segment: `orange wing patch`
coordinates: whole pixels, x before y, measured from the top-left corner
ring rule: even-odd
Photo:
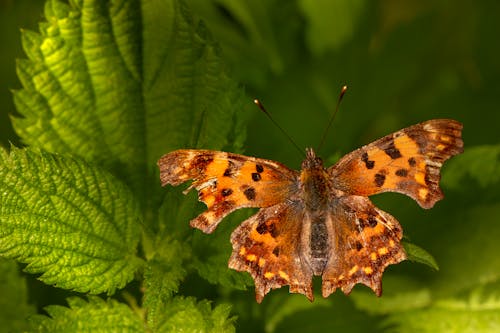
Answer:
[[[388,191],[400,192],[409,196],[415,200],[424,208],[430,208],[443,197],[439,184],[441,166],[447,159],[463,151],[463,143],[461,137],[462,125],[454,120],[441,120],[437,119],[412,126],[380,139],[345,156],[335,165],[328,169],[333,178],[335,187],[348,193],[365,196]]]
[[[178,150],[165,155],[158,161],[162,185],[168,184],[177,185],[189,180],[195,180],[186,191],[195,188],[198,192],[199,200],[205,203],[209,209],[191,221],[191,226],[196,227],[206,233],[212,233],[222,219],[234,210],[244,207],[267,207],[283,201],[296,189],[296,172],[289,169],[283,165],[272,161],[228,153],[203,150]]]

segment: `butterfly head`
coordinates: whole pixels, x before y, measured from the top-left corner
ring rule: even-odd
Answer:
[[[324,169],[323,164],[323,160],[319,157],[316,156],[316,154],[312,148],[306,148],[306,157],[301,166],[303,170],[318,169]]]

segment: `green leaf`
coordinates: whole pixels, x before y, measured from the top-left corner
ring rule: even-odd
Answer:
[[[408,260],[420,263],[428,266],[436,270],[436,271],[440,269],[436,261],[432,255],[422,248],[414,244],[407,242],[402,241],[402,243],[405,250],[407,254]]]
[[[145,286],[143,307],[147,310],[147,322],[150,327],[155,328],[159,325],[158,321],[167,301],[171,298],[174,293],[178,292],[179,285],[187,273],[183,266],[190,253],[190,248],[184,244],[182,244],[178,241],[171,238],[167,238],[158,242],[158,246],[156,250],[156,256],[147,262],[144,275],[144,288]]]
[[[245,133],[233,133],[235,124],[244,112],[245,106],[251,105],[251,101],[245,97],[242,90],[238,88],[236,83],[227,76],[224,65],[219,54],[219,50],[205,26],[201,24],[195,24],[185,3],[177,0],[163,1],[144,1],[141,7],[144,33],[144,76],[143,90],[146,115],[147,140],[151,164],[155,163],[159,156],[175,148],[182,147],[201,147],[217,149],[233,144],[233,140],[240,144]],[[233,135],[232,139],[227,137]]]
[[[249,273],[236,271],[228,268],[228,263],[232,250],[230,239],[231,234],[238,224],[244,221],[249,216],[250,210],[241,210],[233,213],[220,224],[215,232],[209,235],[205,234],[198,230],[193,231],[193,255],[192,267],[197,270],[198,274],[210,283],[240,290],[244,290],[249,286],[255,285]],[[188,221],[183,222],[188,224]]]
[[[3,295],[0,298],[0,327],[7,332],[19,332],[27,330],[27,324],[25,320],[27,316],[35,313],[35,308],[28,303],[28,290],[26,280],[19,274],[20,270],[17,263],[12,260],[7,260],[0,257],[0,295]]]
[[[289,64],[296,60],[301,44],[296,41],[302,37],[298,27],[303,27],[302,18],[295,2],[276,0],[190,0],[189,4],[195,14],[200,16],[207,24],[217,40],[223,47],[224,57],[231,66],[232,73],[244,83],[260,86],[261,90],[271,74],[281,75]]]
[[[8,258],[14,258],[29,265],[24,269],[30,273],[41,273],[40,280],[59,287],[83,292],[112,294],[116,288],[121,288],[133,278],[133,274],[144,263],[135,255],[140,233],[140,213],[138,205],[129,189],[110,174],[81,160],[27,149],[17,149],[13,147],[9,155],[5,150],[0,151],[0,254]]]
[[[114,300],[109,300],[105,301],[97,297],[89,297],[87,302],[78,297],[74,297],[67,300],[69,307],[54,305],[46,307],[45,310],[49,316],[41,315],[37,315],[30,318],[30,323],[33,331],[40,332],[59,332],[63,333],[74,332],[146,332],[145,326],[140,317],[127,306]]]
[[[157,329],[157,332],[201,332],[212,333],[227,332],[235,332],[233,324],[235,317],[229,317],[231,307],[226,304],[219,305],[212,309],[211,304],[207,301],[200,301],[197,304],[193,298],[186,298],[176,297],[169,302],[162,313],[161,322]]]
[[[228,261],[232,251],[230,236],[237,224],[234,222],[240,223],[249,216],[250,210],[239,210],[226,217],[212,234],[208,235],[190,227],[188,222],[207,207],[203,203],[196,204],[196,196],[193,190],[187,196],[183,196],[179,188],[167,194],[160,209],[160,230],[157,237],[157,242],[163,244],[166,239],[168,243],[176,240],[191,249],[189,260],[185,262],[186,266],[197,271],[200,276],[213,284],[241,290],[254,284],[249,274],[236,271],[228,268]],[[155,251],[161,251],[161,246],[156,246]],[[179,254],[182,258],[184,255]]]
[[[29,60],[18,61],[18,75],[25,89],[14,94],[16,106],[24,118],[13,118],[14,127],[25,143],[50,151],[75,154],[104,165],[130,180],[142,170],[139,163],[144,161],[144,114],[136,111],[142,108],[141,88],[140,35],[140,20],[129,18],[134,12],[137,17],[140,8],[138,1],[118,1],[109,6],[105,2],[75,1],[70,5],[58,0],[46,1],[45,10],[47,22],[40,24],[40,34],[23,32],[23,46]]]
[[[157,191],[157,180],[152,171],[159,157],[174,148],[187,147],[221,148],[234,143],[240,146],[245,131],[235,131],[235,125],[240,124],[239,113],[249,103],[240,88],[226,74],[215,43],[204,26],[195,24],[184,2],[179,0],[159,1],[122,0],[118,1],[72,1],[69,5],[60,0],[48,0],[45,7],[46,22],[40,25],[40,33],[23,31],[23,46],[29,59],[18,61],[18,75],[25,88],[14,93],[16,106],[22,117],[13,117],[14,127],[25,143],[52,152],[67,153],[80,156],[104,166],[129,183],[141,201],[152,197],[145,192],[152,188]]]
[[[433,306],[424,309],[391,315],[386,323],[391,326],[398,325],[395,329],[389,331],[394,332],[408,333],[417,332],[432,332],[481,333],[498,332],[500,329],[500,299],[496,296],[484,297],[477,289],[470,294],[469,300],[462,300],[456,298],[438,301]]]

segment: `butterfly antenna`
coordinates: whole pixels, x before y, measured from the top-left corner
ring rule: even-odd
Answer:
[[[331,126],[332,125],[336,115],[338,113],[340,104],[347,90],[347,86],[345,84],[341,89],[341,91],[338,98],[335,110],[330,118],[329,122],[326,128],[323,133],[320,143],[317,149],[318,152],[322,147],[326,139],[327,134]]]
[[[274,119],[269,112],[265,109],[263,105],[258,99],[254,99],[254,102],[259,108],[271,121],[287,138],[300,153],[302,155],[304,155],[304,152],[296,143],[291,137]]]

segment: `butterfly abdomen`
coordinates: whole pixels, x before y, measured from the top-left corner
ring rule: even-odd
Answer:
[[[306,158],[302,164],[302,168],[300,176],[301,194],[305,211],[304,214],[306,221],[304,221],[301,237],[303,244],[307,244],[308,246],[304,259],[309,265],[314,275],[322,275],[328,261],[331,247],[327,222],[327,214],[333,188],[330,179],[321,159],[317,157],[312,149],[306,151]]]
[[[310,244],[308,261],[310,265],[314,275],[322,275],[327,263],[330,251],[330,245],[331,247],[329,236],[328,238],[329,233],[327,229],[326,219],[323,213],[318,215],[314,215],[309,217],[311,219],[308,244]]]

